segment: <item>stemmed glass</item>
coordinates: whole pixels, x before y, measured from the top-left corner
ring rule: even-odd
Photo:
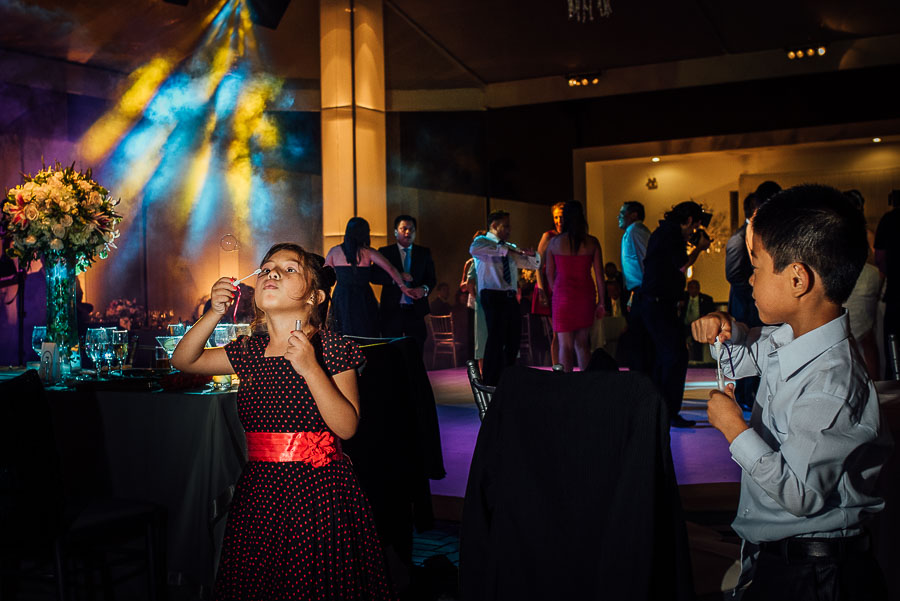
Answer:
[[[102,363],[106,350],[109,345],[109,339],[107,330],[103,328],[89,328],[86,333],[85,342],[86,351],[91,360],[94,365],[98,379],[101,377]]]
[[[42,344],[46,339],[47,330],[46,326],[34,326],[31,343],[34,351],[40,360]]]
[[[115,359],[118,364],[118,375],[123,377],[123,364],[128,352],[128,330],[113,330],[111,337],[111,345],[113,349]]]
[[[181,323],[177,323],[173,324],[168,324],[167,328],[169,336],[184,336],[186,332],[185,325]]]
[[[115,357],[115,351],[113,347],[113,333],[118,329],[114,327],[106,327],[102,329],[107,331],[107,343],[104,349],[103,355],[103,359],[107,364],[107,370],[109,375],[112,375],[112,364]]]
[[[166,352],[170,363],[170,371],[176,371],[171,366],[171,358],[175,349],[182,337],[180,336],[157,336],[156,339],[158,343]]]
[[[223,347],[229,343],[233,338],[232,334],[234,330],[233,324],[220,324],[215,326],[214,335],[214,343],[216,347]]]

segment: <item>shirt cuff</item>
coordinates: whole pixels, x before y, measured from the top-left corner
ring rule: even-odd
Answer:
[[[758,461],[765,455],[773,451],[762,438],[751,428],[746,430],[737,436],[732,442],[729,448],[733,459],[746,471],[750,473]]]

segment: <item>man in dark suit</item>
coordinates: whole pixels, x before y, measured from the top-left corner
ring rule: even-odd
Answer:
[[[424,318],[430,311],[427,296],[436,284],[435,268],[430,250],[425,247],[413,244],[417,227],[416,219],[409,215],[399,215],[394,222],[394,235],[398,243],[379,248],[378,251],[401,273],[410,273],[413,279],[407,284],[413,294],[409,296],[403,295],[386,272],[379,268],[372,269],[372,282],[382,285],[379,315],[382,336],[387,337],[409,336],[415,339],[420,350],[423,350],[427,334]]]

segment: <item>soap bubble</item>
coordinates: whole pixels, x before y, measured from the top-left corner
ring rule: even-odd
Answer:
[[[239,245],[237,238],[233,235],[229,233],[230,234],[226,234],[221,238],[220,243],[221,248],[227,252],[233,251],[237,249]]]

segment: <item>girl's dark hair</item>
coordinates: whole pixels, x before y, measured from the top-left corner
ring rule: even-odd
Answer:
[[[348,263],[352,266],[358,266],[359,252],[361,248],[366,248],[370,246],[370,227],[367,221],[360,217],[354,217],[349,220],[347,224],[343,241],[341,247]]]
[[[766,252],[772,257],[776,274],[795,261],[808,266],[822,279],[826,296],[834,303],[841,304],[848,298],[867,259],[868,249],[865,217],[844,194],[828,186],[807,184],[793,187],[777,193],[757,210],[752,222],[754,235],[758,236]]]
[[[585,242],[587,235],[587,224],[582,205],[579,201],[572,200],[566,202],[563,208],[562,221],[563,219],[561,234],[567,235],[569,240],[572,254],[577,254],[578,248]]]
[[[310,323],[318,328],[326,323],[330,298],[330,291],[336,280],[336,274],[332,267],[325,265],[325,259],[320,255],[307,251],[297,244],[285,242],[273,245],[266,253],[261,261],[260,266],[264,264],[275,254],[281,251],[289,251],[297,254],[301,268],[307,276],[308,289],[304,292],[304,296],[313,290],[322,290],[325,294],[324,301],[316,305],[310,315]],[[256,316],[251,325],[254,331],[265,328],[265,315],[259,308],[255,307]]]

